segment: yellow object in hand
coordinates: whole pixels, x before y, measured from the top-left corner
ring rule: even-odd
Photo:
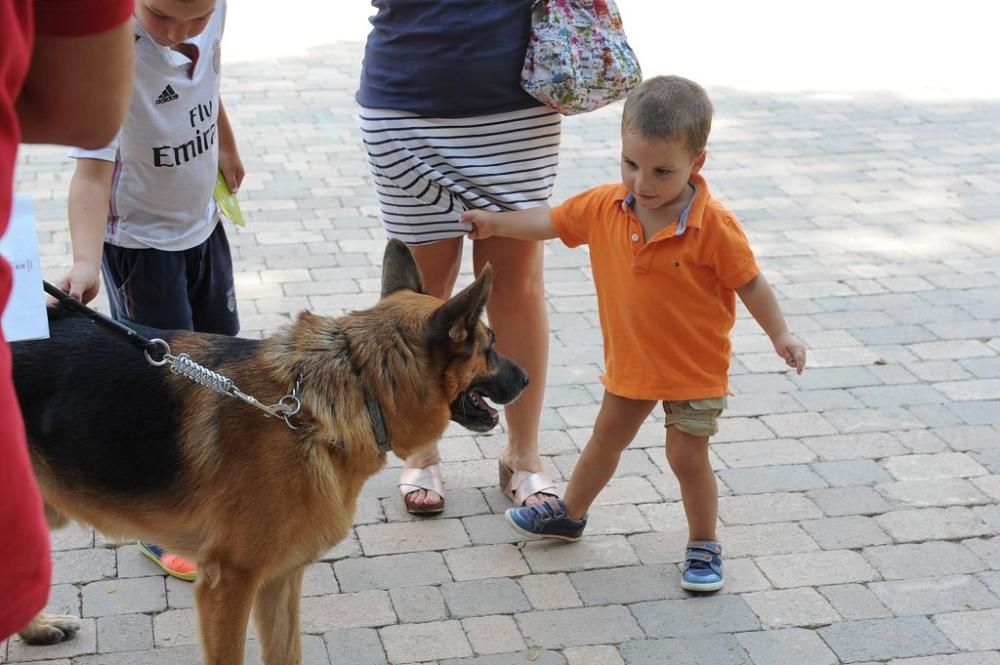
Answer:
[[[245,221],[236,195],[231,192],[225,180],[224,176],[220,170],[217,174],[217,180],[214,192],[214,197],[221,214],[238,226],[245,226]]]

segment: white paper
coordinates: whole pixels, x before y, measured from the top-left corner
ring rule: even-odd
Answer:
[[[10,223],[0,242],[0,253],[13,268],[13,288],[2,318],[3,333],[7,341],[44,338],[49,336],[48,324],[45,310],[46,300],[42,285],[42,275],[32,202],[28,195],[15,195]]]

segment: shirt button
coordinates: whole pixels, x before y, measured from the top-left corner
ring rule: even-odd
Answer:
[[[637,242],[641,239],[640,238],[639,234],[635,233],[634,232],[631,236],[631,240],[635,242]]]

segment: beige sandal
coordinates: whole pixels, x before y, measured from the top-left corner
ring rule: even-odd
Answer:
[[[435,463],[423,468],[403,468],[400,475],[398,486],[406,511],[411,514],[435,514],[444,511],[444,485],[441,473],[440,464]],[[441,496],[441,501],[433,504],[414,504],[406,500],[409,495],[419,490],[432,491]]]
[[[514,471],[499,459],[499,482],[502,493],[516,506],[524,506],[527,499],[536,494],[543,494],[555,497],[555,485],[545,472]]]

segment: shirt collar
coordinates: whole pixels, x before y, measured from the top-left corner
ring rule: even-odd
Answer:
[[[700,229],[702,224],[702,215],[708,195],[707,183],[700,174],[692,174],[689,182],[695,189],[695,193],[680,214],[675,236],[683,235],[689,227]],[[620,184],[614,200],[623,210],[627,210],[633,207],[635,203],[634,194],[627,189],[624,184]],[[696,212],[693,216],[692,211]]]

